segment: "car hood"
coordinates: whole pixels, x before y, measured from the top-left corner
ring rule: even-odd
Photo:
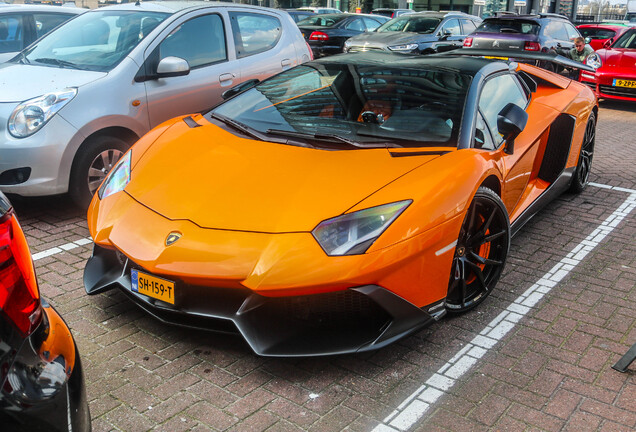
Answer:
[[[429,41],[437,39],[432,35],[421,35],[417,33],[409,32],[366,32],[349,39],[349,43],[352,45],[361,46],[388,46]]]
[[[72,69],[66,69],[54,67],[8,63],[4,63],[0,65],[0,103],[13,102],[20,102],[43,95],[45,93],[70,87],[80,87],[106,75],[104,72],[85,71]]]
[[[602,49],[597,51],[597,53],[601,58],[603,67],[614,68],[622,68],[634,70],[636,67],[636,50],[618,49]]]
[[[385,149],[345,150],[322,150],[241,138],[211,124],[201,127],[190,128],[180,119],[148,148],[132,168],[130,181],[125,190],[138,202],[171,220],[188,220],[204,228],[271,233],[311,231],[322,221],[342,214],[359,202],[395,179],[438,156],[394,157]],[[402,195],[395,197],[395,201],[411,198]],[[133,161],[137,157],[133,146]]]

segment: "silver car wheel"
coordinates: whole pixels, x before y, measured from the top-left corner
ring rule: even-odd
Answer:
[[[111,170],[124,153],[117,149],[109,149],[100,153],[94,158],[89,167],[87,178],[88,187],[91,194],[94,194],[106,176]]]

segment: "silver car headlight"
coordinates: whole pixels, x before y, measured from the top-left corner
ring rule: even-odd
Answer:
[[[388,46],[388,49],[392,51],[406,51],[404,52],[412,51],[416,50],[418,48],[418,44],[414,43],[410,44],[405,44],[390,46]]]
[[[592,68],[597,69],[601,67],[602,63],[600,57],[597,53],[591,53],[591,54],[587,56],[585,60],[585,64],[592,67]]]
[[[14,110],[10,116],[8,122],[8,129],[12,136],[19,138],[25,138],[35,133],[39,130],[63,107],[74,98],[77,93],[77,88],[68,88],[63,90],[49,93],[20,103]]]
[[[327,254],[331,256],[363,254],[371,245],[406,208],[411,204],[412,200],[407,200],[378,206],[343,215],[323,221],[312,231],[312,235]]]
[[[103,183],[98,191],[98,195],[99,199],[103,199],[124,189],[130,180],[131,170],[131,158],[132,150],[130,150],[119,160],[115,166],[107,176]]]

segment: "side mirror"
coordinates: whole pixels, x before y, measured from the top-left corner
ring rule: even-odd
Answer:
[[[224,100],[243,92],[253,87],[260,82],[258,79],[251,79],[235,86],[224,92],[223,91],[222,97]]]
[[[440,32],[440,37],[443,39],[445,39],[451,36],[452,32],[450,30],[446,29],[445,29]]]
[[[157,69],[156,78],[163,78],[189,75],[190,69],[189,65],[187,61],[181,58],[177,57],[170,56],[162,59],[159,63]]]
[[[614,41],[613,38],[610,38],[604,42],[603,47],[605,48],[609,48],[613,42]]]
[[[501,133],[505,141],[505,145],[504,152],[507,154],[513,154],[514,150],[514,141],[526,126],[528,118],[528,114],[523,109],[512,103],[508,103],[498,114],[497,121],[497,126],[499,133]]]
[[[591,42],[592,38],[590,37],[585,37],[584,40],[586,44],[589,44]]]

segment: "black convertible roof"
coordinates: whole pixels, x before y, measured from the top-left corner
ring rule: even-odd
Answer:
[[[314,61],[323,64],[335,63],[338,64],[350,64],[354,66],[380,66],[384,65],[392,67],[437,69],[458,72],[473,76],[485,67],[493,64],[493,60],[475,57],[469,57],[455,56],[446,54],[418,55],[408,55],[391,53],[371,52],[361,52],[327,57]],[[501,70],[508,70],[508,65],[501,61]]]

